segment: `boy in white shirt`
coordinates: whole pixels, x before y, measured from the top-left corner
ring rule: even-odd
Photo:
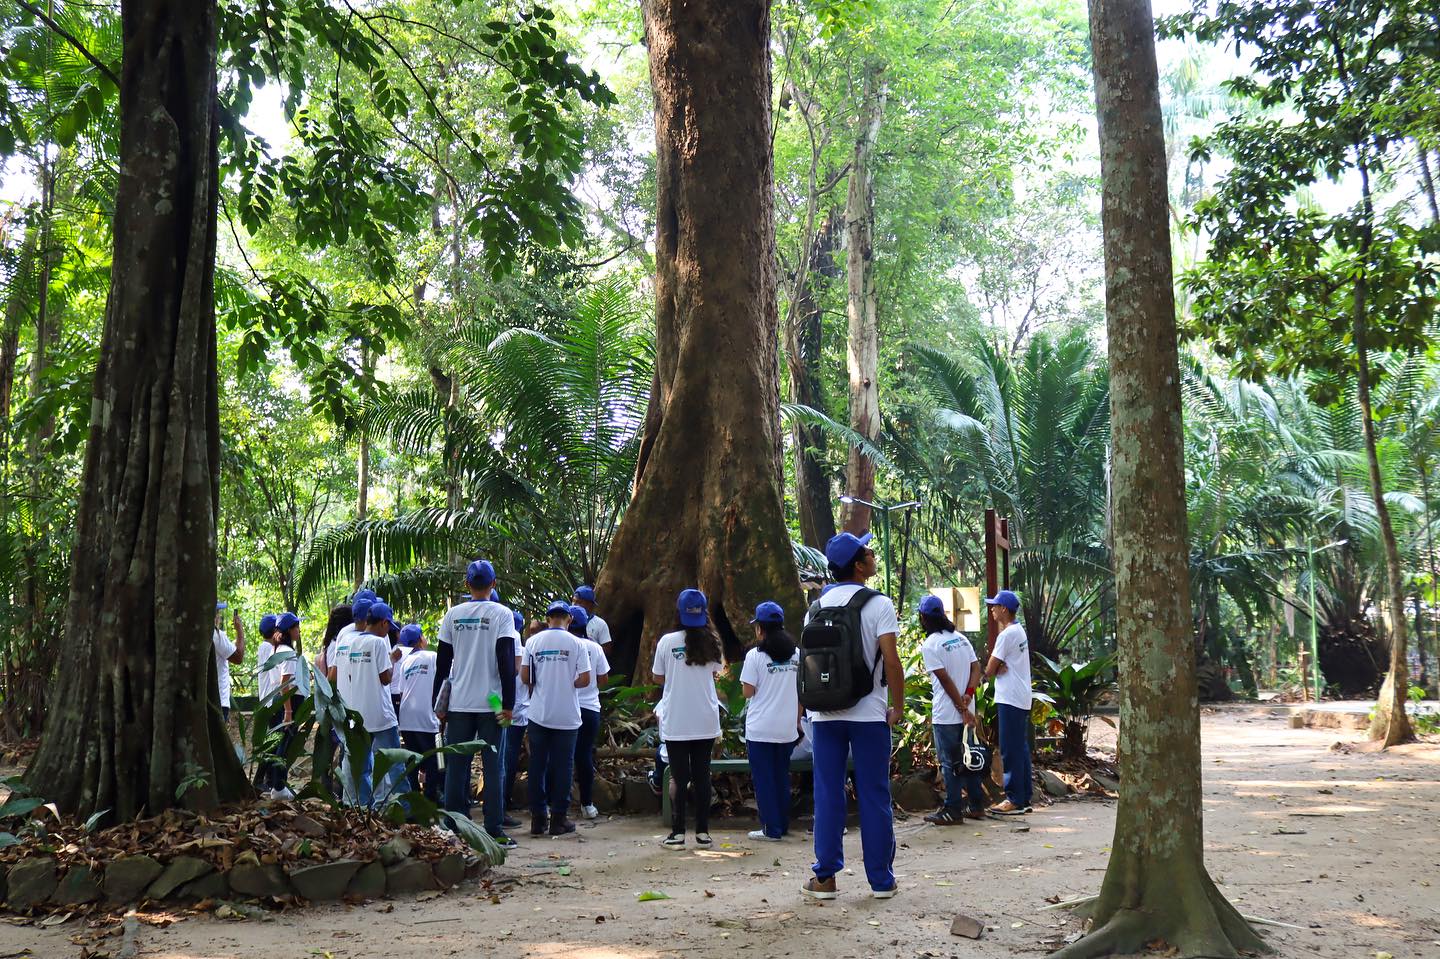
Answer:
[[[398,714],[400,734],[403,748],[422,754],[435,750],[440,724],[433,710],[435,695],[436,654],[428,649],[428,643],[420,626],[414,623],[406,625],[400,632],[399,646],[407,652],[394,668],[399,673],[400,703]],[[409,775],[409,786],[413,791],[422,789],[426,798],[438,803],[441,797],[442,783],[437,756],[432,755],[424,759]]]
[[[586,614],[585,635],[596,642],[608,654],[612,638],[608,624],[596,612],[596,594],[592,585],[580,585],[574,590],[573,604],[580,607]]]
[[[577,829],[567,816],[572,786],[575,745],[581,723],[579,691],[589,685],[591,674],[586,644],[566,630],[570,620],[569,605],[558,599],[547,608],[547,628],[529,639],[523,651],[520,680],[529,690],[529,718],[527,730],[530,781],[531,835],[563,836]]]
[[[371,748],[363,757],[350,757],[350,771],[355,799],[361,806],[371,806],[388,798],[402,769],[398,764],[387,776],[387,788],[377,791],[372,786],[373,755],[381,748],[399,748],[398,723],[388,691],[392,668],[388,635],[393,613],[382,600],[369,605],[366,617],[367,631],[347,636],[344,662],[337,662],[337,691],[348,708],[360,714],[364,727],[371,735]]]
[[[218,692],[223,718],[228,722],[231,703],[232,687],[229,664],[243,664],[245,647],[243,628],[238,609],[233,613],[232,622],[237,637],[233,642],[226,636],[223,626],[223,618],[220,614],[229,606],[224,602],[217,602],[212,642],[216,656]]]
[[[601,723],[600,691],[610,670],[604,647],[587,632],[589,617],[583,606],[574,605],[569,608],[571,619],[569,631],[581,639],[586,648],[591,666],[591,679],[586,688],[580,691],[579,700],[581,723],[577,736],[574,760],[574,777],[579,790],[582,815],[587,819],[597,819],[599,812],[593,801],[596,762],[595,747]]]
[[[921,599],[918,612],[921,625],[926,637],[921,646],[922,662],[930,676],[932,691],[932,732],[946,790],[945,804],[941,810],[925,817],[926,821],[938,825],[961,825],[966,817],[984,819],[984,799],[979,775],[964,766],[965,746],[962,735],[965,725],[974,725],[973,696],[980,679],[980,666],[970,642],[957,632],[945,613],[943,602],[932,594]]]
[[[1031,670],[1027,636],[1017,620],[1020,603],[1016,594],[1008,590],[1003,590],[986,600],[992,618],[1001,629],[984,673],[986,679],[994,678],[994,699],[997,706],[999,746],[1002,759],[1006,800],[990,808],[991,813],[1010,816],[1030,813],[1033,783],[1033,772],[1029,747],[1030,710],[1032,705]]]

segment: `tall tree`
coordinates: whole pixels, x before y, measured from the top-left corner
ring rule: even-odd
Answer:
[[[1267,948],[1210,880],[1203,861],[1199,717],[1189,601],[1180,385],[1162,117],[1150,0],[1091,0],[1090,16],[1100,147],[1111,401],[1114,564],[1117,590],[1124,775],[1110,860],[1100,893],[1091,910],[1092,932],[1056,954],[1066,959],[1141,951],[1159,938],[1186,956],[1228,957]]]
[[[218,509],[218,408],[213,286],[218,185],[215,0],[124,0],[122,4],[121,149],[114,224],[115,250],[85,466],[59,676],[41,747],[28,774],[31,787],[71,814],[109,811],[122,819],[175,806],[209,807],[244,790],[243,776],[210,692],[216,686],[214,660],[208,639],[215,595],[215,516]]]
[[[777,320],[772,182],[769,0],[647,0],[643,9],[655,103],[657,204],[655,373],[636,472],[635,491],[597,585],[619,645],[621,664],[647,667],[654,641],[675,622],[675,597],[685,587],[696,586],[707,592],[718,627],[734,643],[754,604],[769,597],[799,616],[801,595],[783,509],[778,411]]]

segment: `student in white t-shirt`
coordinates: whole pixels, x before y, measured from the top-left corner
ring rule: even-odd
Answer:
[[[581,721],[578,692],[590,684],[590,665],[585,642],[567,631],[570,619],[569,605],[558,599],[547,608],[547,628],[531,637],[524,647],[520,680],[529,690],[527,737],[529,748],[531,836],[573,834],[576,827],[567,817],[572,787],[575,744]]]
[[[286,612],[278,616],[272,658],[285,657],[270,671],[275,674],[274,707],[271,727],[281,729],[281,737],[274,754],[268,758],[268,799],[294,799],[294,793],[288,788],[288,763],[286,758],[295,736],[294,713],[308,693],[308,684],[305,672],[299,666],[300,618],[292,612]]]
[[[222,612],[229,607],[225,602],[217,602],[216,613],[212,641],[216,658],[219,701],[224,719],[228,722],[231,704],[232,685],[230,671],[230,664],[243,664],[245,647],[243,627],[238,609],[232,614],[232,624],[237,638],[232,642],[227,636],[224,630]]]
[[[596,764],[595,747],[601,723],[600,690],[611,669],[603,645],[587,633],[589,617],[586,610],[580,605],[572,605],[569,609],[571,617],[569,631],[581,639],[586,648],[591,666],[591,677],[589,685],[579,693],[581,721],[575,748],[575,780],[579,790],[582,815],[587,819],[597,819],[598,810],[593,801]]]
[[[274,614],[265,614],[260,620],[258,632],[259,641],[256,652],[256,663],[255,667],[256,687],[259,705],[264,706],[271,697],[278,685],[278,670],[266,667],[275,650],[278,616]]]
[[[585,628],[587,637],[595,641],[608,654],[612,640],[611,632],[606,621],[596,613],[596,594],[593,586],[586,584],[577,587],[574,592],[573,604],[584,610],[587,616]]]
[[[941,826],[962,825],[965,818],[983,819],[985,802],[978,771],[969,771],[964,764],[966,747],[962,733],[966,725],[975,726],[973,696],[981,675],[981,668],[970,642],[959,633],[946,615],[943,603],[938,596],[928,595],[921,599],[918,610],[920,625],[926,636],[921,647],[922,662],[930,677],[932,694],[931,721],[937,759],[941,767],[946,793],[944,807],[924,818],[928,822]]]
[[[998,815],[1022,815],[1031,811],[1033,772],[1029,747],[1030,712],[1032,701],[1030,656],[1027,636],[1017,620],[1020,603],[1016,593],[1003,589],[994,597],[985,599],[992,618],[1000,629],[984,673],[986,679],[994,678],[994,699],[997,709],[999,747],[1003,764],[1006,799],[988,810]]]
[[[708,599],[699,589],[685,589],[677,597],[678,629],[661,637],[656,647],[652,667],[654,682],[662,685],[661,729],[675,791],[672,807],[671,831],[662,844],[672,848],[685,847],[686,808],[690,786],[694,783],[696,844],[706,848],[712,843],[707,824],[711,801],[710,760],[714,744],[720,733],[719,703],[714,676],[724,668],[723,645],[708,617]]]
[[[501,735],[502,746],[501,771],[503,786],[504,828],[519,828],[522,823],[511,815],[515,781],[518,774],[528,719],[528,688],[517,680],[514,706],[510,724],[502,728]],[[522,664],[523,646],[522,636],[528,637],[545,628],[543,623],[537,622],[527,624],[522,614],[517,611],[512,614],[517,635],[514,641],[515,667],[517,678]]]
[[[758,841],[781,841],[788,831],[791,800],[789,763],[792,751],[800,737],[797,679],[800,652],[792,636],[785,630],[783,609],[776,603],[767,601],[758,605],[751,623],[755,628],[756,645],[745,655],[740,676],[743,694],[748,701],[746,712],[746,749],[754,786],[761,827],[749,833],[749,838]]]
[[[398,712],[400,736],[404,748],[423,755],[434,750],[440,726],[433,709],[435,696],[436,654],[430,650],[421,626],[412,622],[399,631],[399,647],[406,652],[392,670],[399,675],[400,701]],[[422,760],[409,774],[409,789],[421,790],[428,799],[437,803],[441,800],[442,782],[437,756],[431,755]]]
[[[354,798],[361,806],[372,806],[387,799],[403,769],[398,764],[387,776],[387,784],[378,789],[372,785],[373,755],[381,748],[399,748],[398,722],[388,691],[392,669],[388,636],[394,613],[386,603],[377,600],[373,603],[356,602],[355,608],[365,610],[366,630],[336,639],[337,691],[347,707],[360,715],[362,725],[371,736],[371,749],[362,756],[350,757],[349,767]],[[343,645],[344,660],[339,661]]]
[[[358,638],[366,632],[370,607],[378,598],[374,592],[366,587],[355,592],[350,605],[350,621],[339,629],[325,651],[326,675],[336,696],[340,695],[339,676],[342,668],[348,668],[350,648]],[[358,770],[352,770],[352,760],[363,766],[365,757],[351,757],[344,744],[344,737],[335,732],[341,749],[341,781],[344,801],[352,805],[362,804],[358,788],[361,783],[369,790],[370,777],[367,772],[362,778]],[[368,799],[363,805],[369,805]]]

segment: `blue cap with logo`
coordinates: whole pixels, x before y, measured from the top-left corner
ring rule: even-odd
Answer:
[[[352,599],[352,605],[361,601],[368,601],[373,603],[378,597],[374,591],[368,588],[363,588],[356,591]]]
[[[259,625],[259,631],[263,639],[267,637],[277,629],[278,617],[274,614],[265,614],[261,619]]]
[[[414,647],[420,642],[423,636],[423,631],[421,625],[414,623],[409,623],[401,629],[398,642],[402,645],[409,647]]]
[[[375,600],[373,596],[371,597],[357,597],[352,604],[352,614],[353,620],[357,623],[362,623],[367,621],[371,608]]]
[[[574,591],[574,597],[579,600],[584,600],[590,602],[595,602],[596,596],[593,586],[589,585],[579,585]]]
[[[1009,590],[1001,590],[993,597],[986,598],[985,603],[992,606],[1001,606],[1013,613],[1019,612],[1020,602],[1017,595],[1013,592]]]
[[[287,631],[300,624],[301,620],[297,615],[292,612],[287,611],[280,615],[276,624],[276,628],[283,632]]]
[[[759,604],[755,610],[754,617],[750,622],[754,624],[765,624],[784,625],[784,611],[780,605],[772,601],[766,601]]]
[[[830,566],[840,569],[850,564],[861,549],[868,545],[872,539],[872,534],[866,533],[858,537],[848,532],[842,532],[831,538],[825,548],[825,555]]]
[[[922,598],[918,606],[918,610],[919,614],[939,617],[945,615],[945,610],[943,601],[937,596],[930,594]]]
[[[547,606],[546,616],[565,615],[569,616],[571,605],[563,600],[555,600]]]
[[[469,564],[466,574],[466,581],[471,587],[482,588],[490,586],[496,581],[496,575],[494,567],[489,561],[477,560]]]
[[[367,618],[370,623],[383,622],[394,623],[394,615],[392,609],[383,600],[378,600],[370,605]]]
[[[704,593],[698,589],[690,588],[682,591],[677,598],[677,609],[681,625],[685,627],[702,627],[708,624],[708,601]]]
[[[526,624],[524,616],[518,611],[512,611],[514,625],[517,632],[523,632]]]
[[[589,615],[585,609],[577,605],[571,605],[568,611],[572,619],[571,626],[572,629],[578,628],[582,630],[588,625]]]

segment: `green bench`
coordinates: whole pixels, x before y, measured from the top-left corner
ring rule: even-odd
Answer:
[[[711,760],[710,769],[712,776],[717,773],[748,773],[749,765],[748,759],[723,758]],[[671,820],[672,808],[669,788],[671,772],[671,767],[667,762],[660,782],[662,804],[661,813],[663,822],[668,824]],[[802,772],[813,772],[813,760],[808,757],[791,760],[789,767],[791,773]],[[847,763],[847,769],[853,771],[854,765],[852,756]]]

